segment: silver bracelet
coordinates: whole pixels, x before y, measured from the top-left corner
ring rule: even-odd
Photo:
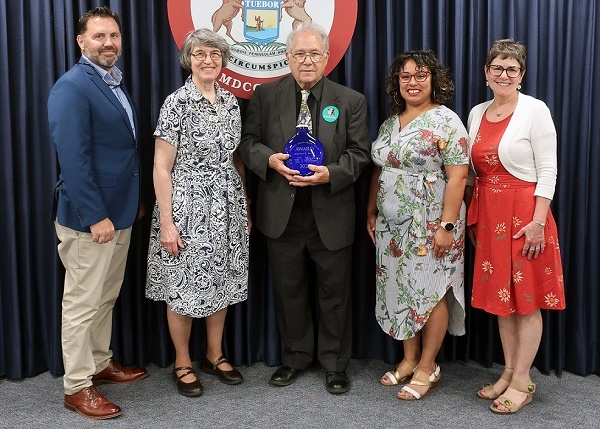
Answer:
[[[538,220],[533,220],[531,221],[538,225],[542,227],[545,227],[546,224],[544,222],[536,221]]]

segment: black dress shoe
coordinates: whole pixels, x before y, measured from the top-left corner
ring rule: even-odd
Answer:
[[[201,367],[202,371],[208,374],[217,375],[221,382],[225,384],[231,385],[235,385],[239,384],[243,382],[243,376],[238,370],[234,369],[227,371],[222,370],[217,367],[224,363],[229,363],[224,356],[219,357],[213,364],[205,356],[202,362]]]
[[[269,381],[269,384],[282,387],[287,386],[295,382],[298,378],[302,371],[302,370],[283,365],[274,372]]]
[[[350,383],[348,378],[345,372],[335,371],[330,371],[326,373],[326,388],[329,393],[335,394],[339,394],[344,393],[348,391],[350,387]]]
[[[193,368],[186,366],[174,368],[172,374],[177,387],[179,394],[190,397],[196,397],[202,395],[203,391],[203,387],[200,381],[197,378],[195,381],[187,383],[182,381],[181,379],[186,376],[190,374],[195,374]],[[177,373],[177,371],[186,371],[179,375]]]

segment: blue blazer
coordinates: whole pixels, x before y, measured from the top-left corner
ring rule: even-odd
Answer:
[[[116,230],[128,228],[136,221],[140,191],[140,167],[137,150],[137,140],[132,131],[127,113],[115,95],[90,64],[82,59],[55,83],[48,100],[48,113],[51,139],[56,148],[61,172],[54,191],[52,219],[56,218],[60,225],[79,231],[90,232],[89,226],[106,218],[112,221]],[[134,126],[137,131],[137,122],[134,105],[128,93],[123,89],[134,112]]]

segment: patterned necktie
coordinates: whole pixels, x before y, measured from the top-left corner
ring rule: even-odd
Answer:
[[[310,111],[307,102],[310,92],[311,91],[305,90],[301,90],[302,100],[301,102],[299,115],[297,121],[297,125],[304,125],[308,127],[309,132],[312,132],[312,121]]]

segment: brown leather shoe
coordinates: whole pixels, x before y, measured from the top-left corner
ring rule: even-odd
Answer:
[[[96,385],[107,383],[113,383],[117,384],[122,383],[127,383],[143,379],[149,375],[144,368],[124,368],[115,361],[110,359],[109,365],[103,370],[97,374],[93,375],[91,380]]]
[[[72,395],[64,394],[64,404],[65,408],[76,412],[84,417],[97,420],[114,418],[122,414],[121,408],[107,400],[97,389],[94,385],[89,387],[86,387],[80,391]]]

